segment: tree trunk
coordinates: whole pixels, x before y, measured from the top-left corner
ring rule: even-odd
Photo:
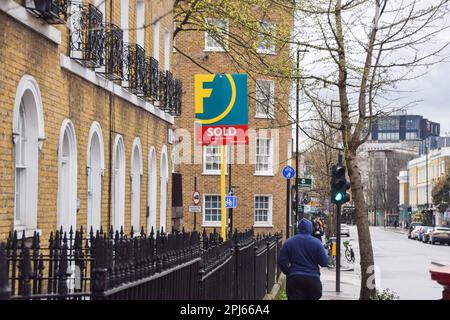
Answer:
[[[359,243],[361,275],[361,281],[360,300],[368,300],[375,297],[376,292],[375,281],[374,259],[371,241],[368,219],[364,197],[361,176],[357,163],[356,156],[356,152],[348,151],[346,155],[346,163],[351,184],[351,189],[356,211],[356,221],[358,233]]]

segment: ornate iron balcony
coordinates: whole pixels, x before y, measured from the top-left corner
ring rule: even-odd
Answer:
[[[143,90],[142,97],[153,102],[159,100],[159,63],[156,59],[152,57],[147,57],[145,63],[145,74]]]
[[[170,112],[172,108],[172,104],[174,88],[174,82],[172,73],[170,71],[160,72],[159,91],[160,91],[159,108],[169,113]]]
[[[140,45],[136,44],[124,44],[123,63],[123,67],[124,73],[123,82],[123,86],[131,92],[140,95],[144,94],[146,70],[146,64],[145,51]]]
[[[103,15],[100,10],[93,5],[89,4],[86,5],[81,3],[78,4],[72,3],[70,23],[70,56],[88,68],[98,68],[102,66],[104,62],[104,44],[105,40],[103,28]]]
[[[175,80],[174,91],[174,96],[172,110],[171,114],[175,116],[179,116],[181,115],[182,105],[182,81],[178,79]]]
[[[67,19],[67,12],[69,0],[27,0],[25,4],[26,9],[35,15],[44,20],[48,23],[53,24],[64,24]]]
[[[123,48],[123,30],[117,26],[113,24],[107,24],[103,29],[104,34],[103,36],[105,40],[103,49],[104,59],[101,59],[101,67],[95,71],[100,74],[106,78],[112,80],[122,80],[124,67],[123,66],[124,61],[123,60],[124,55]]]

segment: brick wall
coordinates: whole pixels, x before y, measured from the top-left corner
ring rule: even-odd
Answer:
[[[62,44],[58,46],[0,11],[0,107],[0,239],[4,239],[13,228],[14,208],[14,146],[12,136],[13,113],[16,90],[20,80],[26,74],[33,76],[38,83],[42,97],[46,139],[39,154],[38,219],[38,227],[45,237],[56,228],[57,218],[58,164],[58,151],[60,128],[64,119],[69,118],[74,124],[77,141],[78,180],[77,195],[80,200],[80,209],[77,215],[77,226],[86,225],[87,217],[87,180],[86,169],[87,145],[90,127],[93,121],[98,121],[102,128],[104,141],[105,171],[102,183],[102,213],[101,220],[103,227],[107,227],[111,204],[110,177],[111,148],[116,134],[123,135],[126,152],[126,162],[125,229],[129,231],[131,219],[131,201],[130,164],[133,141],[135,137],[140,137],[142,146],[143,166],[143,174],[141,178],[140,223],[146,227],[146,210],[148,195],[148,158],[150,147],[155,146],[157,157],[157,175],[160,175],[160,162],[163,145],[168,145],[169,175],[167,214],[167,225],[170,226],[171,181],[170,176],[171,168],[170,157],[171,147],[167,142],[167,135],[170,124],[142,109],[96,86],[60,67],[60,54],[69,55],[68,49],[69,33],[66,25],[56,26],[62,33]],[[146,2],[146,19],[145,44],[147,56],[153,53],[153,30],[152,23],[157,16],[162,16],[168,12],[161,21],[161,28],[173,29],[171,10],[171,1],[154,0]],[[113,0],[113,22],[120,26],[120,1]],[[135,0],[130,0],[130,27],[134,26]],[[164,43],[161,30],[160,51],[161,61],[164,56]],[[160,205],[158,200],[157,207],[157,225],[159,225],[159,209]],[[106,13],[109,20],[109,6],[111,2],[107,0]],[[157,200],[160,194],[158,177],[157,188]],[[135,39],[134,32],[130,31],[130,40]]]

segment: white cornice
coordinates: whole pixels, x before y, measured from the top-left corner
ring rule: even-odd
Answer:
[[[61,44],[61,32],[56,28],[50,25],[46,22],[36,17],[32,14],[28,12],[25,8],[16,2],[12,0],[0,0],[0,11],[2,11],[7,15],[36,32],[58,45]]]

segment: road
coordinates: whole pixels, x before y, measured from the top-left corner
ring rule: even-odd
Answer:
[[[434,245],[424,244],[415,240],[409,240],[406,235],[392,231],[386,230],[382,227],[372,227],[370,229],[373,245],[376,269],[379,275],[377,278],[377,288],[389,289],[397,293],[401,300],[434,300],[442,298],[442,287],[431,279],[429,270],[432,261],[450,265],[450,246],[446,245]],[[351,234],[350,238],[358,260],[359,254],[357,236],[357,232],[355,227],[351,227]],[[359,265],[358,261],[355,265]]]

